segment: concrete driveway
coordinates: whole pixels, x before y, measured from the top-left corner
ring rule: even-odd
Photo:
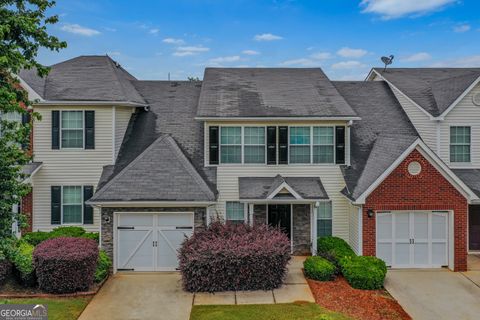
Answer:
[[[385,287],[389,292],[402,306],[409,315],[415,320],[440,320],[444,319],[469,320],[479,319],[480,311],[480,271],[470,271],[463,273],[455,273],[445,269],[415,270],[389,270],[385,282]]]
[[[187,293],[181,289],[180,273],[163,273],[118,273],[110,278],[93,299],[81,315],[79,320],[102,319],[134,320],[132,319],[187,320],[189,319],[192,306],[193,294]]]

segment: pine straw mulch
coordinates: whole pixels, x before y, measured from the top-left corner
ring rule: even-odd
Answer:
[[[386,290],[361,290],[352,288],[344,278],[340,276],[333,281],[329,281],[323,282],[307,279],[308,283],[315,298],[317,304],[330,310],[342,313],[356,319],[369,320],[410,320],[412,319],[403,309],[394,298],[390,296]]]

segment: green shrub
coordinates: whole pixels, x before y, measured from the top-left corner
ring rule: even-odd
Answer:
[[[12,257],[14,256],[17,246],[17,244],[18,240],[14,237],[10,237],[8,238],[4,238],[0,240],[0,259],[6,259],[11,261]]]
[[[33,262],[33,256],[34,246],[24,241],[19,241],[17,247],[13,256],[11,260],[15,268],[15,273],[19,279],[22,284],[26,286],[32,286],[36,283],[35,270]]]
[[[346,258],[342,260],[342,272],[345,278],[353,288],[369,290],[373,290],[382,288],[387,271],[386,265],[384,261],[375,257],[365,256],[359,256],[351,258]]]
[[[35,246],[44,241],[50,238],[50,234],[49,232],[37,231],[36,232],[32,232],[26,233],[22,236],[22,240],[23,240],[34,246]]]
[[[79,237],[84,238],[95,240],[98,244],[99,242],[99,233],[97,232],[87,232],[85,233]]]
[[[357,256],[346,241],[340,238],[331,236],[326,237],[321,237],[317,239],[317,254],[325,258],[333,263],[337,267],[337,271],[340,271],[341,260],[347,257],[351,258]]]
[[[50,232],[50,238],[65,237],[80,237],[86,233],[85,229],[81,227],[75,226],[61,226],[63,227],[58,227],[54,229]]]
[[[304,262],[304,270],[307,277],[314,280],[323,281],[327,281],[331,280],[335,277],[336,268],[331,262],[324,258],[316,256],[312,256],[307,258]]]
[[[98,283],[102,281],[109,273],[110,268],[112,264],[111,260],[104,250],[100,250],[96,268],[95,272],[94,281]]]

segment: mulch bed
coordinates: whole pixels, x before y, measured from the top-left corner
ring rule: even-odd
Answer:
[[[375,320],[410,320],[412,319],[403,309],[396,300],[391,297],[386,290],[361,290],[352,288],[344,278],[340,276],[334,281],[321,282],[307,279],[308,283],[315,298],[317,304],[330,310],[345,314],[356,319]]]

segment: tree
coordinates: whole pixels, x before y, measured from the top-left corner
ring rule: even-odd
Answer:
[[[39,76],[43,77],[47,74],[49,69],[37,62],[38,49],[45,48],[56,52],[66,47],[66,43],[47,33],[47,26],[58,22],[58,15],[47,16],[46,11],[55,5],[55,1],[43,0],[0,0],[0,239],[11,236],[11,227],[14,220],[21,222],[25,227],[25,220],[23,216],[12,212],[12,207],[19,202],[21,198],[30,192],[30,186],[24,182],[25,176],[22,172],[22,167],[30,162],[31,156],[28,151],[29,139],[33,120],[40,120],[38,114],[31,111],[32,102],[28,100],[28,95],[20,86],[19,81],[15,75],[22,69],[28,69],[35,68]],[[9,115],[20,115],[29,121],[13,121]]]

